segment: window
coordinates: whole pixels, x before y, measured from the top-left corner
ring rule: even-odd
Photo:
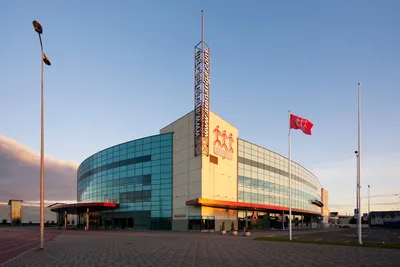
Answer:
[[[200,217],[202,216],[189,216],[188,219],[188,230],[214,230],[215,228],[215,220],[214,216],[204,217],[206,216]]]
[[[218,165],[218,157],[211,155],[210,156],[210,162],[214,164]]]

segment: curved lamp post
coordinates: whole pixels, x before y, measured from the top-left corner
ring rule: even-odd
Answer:
[[[34,20],[33,23],[34,30],[38,33],[39,39],[40,41],[42,62],[41,67],[41,147],[40,170],[40,250],[44,250],[44,64],[50,66],[51,62],[45,54],[43,50],[43,45],[41,35],[43,32],[42,26],[38,21]]]

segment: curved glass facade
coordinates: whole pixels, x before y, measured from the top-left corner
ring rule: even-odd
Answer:
[[[78,202],[116,202],[120,205],[117,210],[104,212],[96,218],[101,218],[99,224],[102,228],[147,229],[171,229],[172,209],[172,132],[148,137],[124,143],[108,148],[89,157],[80,165],[77,171],[77,194]]]
[[[278,206],[285,207],[289,207],[288,168],[288,159],[276,153],[241,139],[238,139],[238,201]],[[292,162],[291,168],[292,170],[292,208],[304,211],[304,212],[321,213],[321,208],[311,203],[316,200],[321,201],[321,186],[319,181],[315,175],[297,163]]]

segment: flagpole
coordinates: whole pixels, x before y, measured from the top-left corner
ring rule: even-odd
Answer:
[[[362,236],[361,205],[361,196],[360,198],[361,192],[361,141],[361,87],[359,82],[358,84],[358,143],[357,164],[357,187],[358,207],[358,216],[357,214],[358,220],[358,235],[359,243],[361,246],[362,242]]]
[[[292,239],[292,212],[291,189],[291,136],[290,117],[290,109],[289,112],[289,123],[288,142],[288,157],[289,161],[288,166],[289,173],[288,177],[289,181],[289,236],[290,242]]]

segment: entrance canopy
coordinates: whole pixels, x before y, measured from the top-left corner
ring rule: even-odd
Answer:
[[[48,206],[52,212],[59,212],[63,213],[66,211],[68,215],[69,214],[75,214],[82,213],[86,212],[88,207],[90,212],[95,212],[115,209],[119,207],[119,203],[103,202],[92,202],[88,203],[76,203],[70,204],[60,203],[56,203],[49,206]]]
[[[288,207],[275,206],[271,205],[260,204],[241,202],[218,200],[201,198],[197,198],[197,199],[185,201],[187,206],[202,206],[220,208],[235,210],[261,211],[275,212],[280,211],[289,211]],[[321,216],[321,213],[304,210],[300,209],[296,209],[292,208],[292,214],[312,214]]]

